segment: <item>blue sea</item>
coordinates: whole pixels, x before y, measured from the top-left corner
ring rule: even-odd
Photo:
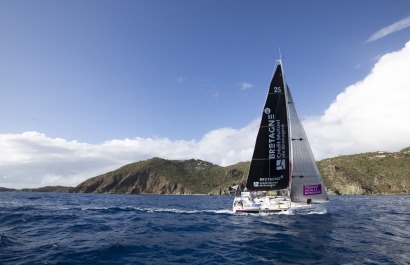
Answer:
[[[233,197],[225,196],[181,196],[147,195],[82,194],[6,192],[0,192],[0,264],[410,264],[410,196],[332,196],[327,214],[293,215],[276,214],[268,215],[238,215],[231,212]]]

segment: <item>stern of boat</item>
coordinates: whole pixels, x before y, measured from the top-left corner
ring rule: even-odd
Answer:
[[[311,204],[308,204],[292,203],[291,207],[289,208],[289,212],[295,214],[323,214],[327,213],[327,202],[323,203]]]

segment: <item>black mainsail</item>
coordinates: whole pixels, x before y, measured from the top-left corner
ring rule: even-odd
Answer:
[[[264,106],[260,125],[256,141],[246,185],[246,189],[256,191],[261,190],[265,191],[272,190],[279,190],[289,188],[290,173],[289,136],[286,93],[286,85],[284,80],[281,62],[279,61],[270,85],[266,101]]]

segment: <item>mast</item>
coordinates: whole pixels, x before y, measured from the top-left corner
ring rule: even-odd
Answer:
[[[284,68],[283,65],[282,60],[282,56],[279,48],[280,59],[278,60],[278,64],[280,64],[282,68],[282,73],[284,86],[284,90],[286,102],[286,111],[288,123],[287,129],[288,133],[288,137],[289,141],[288,140],[289,156],[289,164],[288,162],[289,168],[288,166],[289,172],[289,183],[288,192],[290,195],[290,191],[292,187],[292,173],[293,159],[292,138],[291,121],[289,109],[289,97],[288,93],[289,89],[286,81]]]
[[[282,72],[284,88],[285,97],[286,101],[286,110],[288,122],[288,135],[290,140],[289,141],[289,160],[290,164],[291,164],[293,160],[292,143],[291,138],[292,140],[291,125],[290,119],[289,104],[289,98],[288,91],[289,89],[286,81],[284,69],[281,57],[280,58],[278,61],[278,64],[280,64],[282,68]]]

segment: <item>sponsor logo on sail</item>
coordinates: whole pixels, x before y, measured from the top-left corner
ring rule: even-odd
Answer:
[[[281,175],[277,177],[265,177],[259,178],[259,182],[253,182],[255,188],[256,187],[269,187],[276,186],[281,179],[285,176]]]
[[[275,121],[275,115],[273,114],[271,114],[271,109],[269,108],[265,108],[264,112],[267,116],[268,120],[269,142],[269,159],[274,159],[275,157],[276,149],[276,145],[275,140],[276,142],[276,137],[275,132],[276,134]]]
[[[322,193],[322,189],[321,184],[317,184],[319,185],[313,185],[303,186],[303,194],[304,196],[309,195],[321,194]]]
[[[286,130],[285,125],[281,123],[280,119],[275,119],[275,115],[271,113],[271,108],[265,108],[263,112],[267,115],[268,125],[268,133],[269,131],[268,137],[269,159],[284,159],[286,156]],[[277,162],[277,169],[282,170],[287,169],[283,166],[285,165],[284,160]]]
[[[286,163],[285,159],[278,159],[280,160],[276,160],[276,170],[285,170],[286,168]]]

